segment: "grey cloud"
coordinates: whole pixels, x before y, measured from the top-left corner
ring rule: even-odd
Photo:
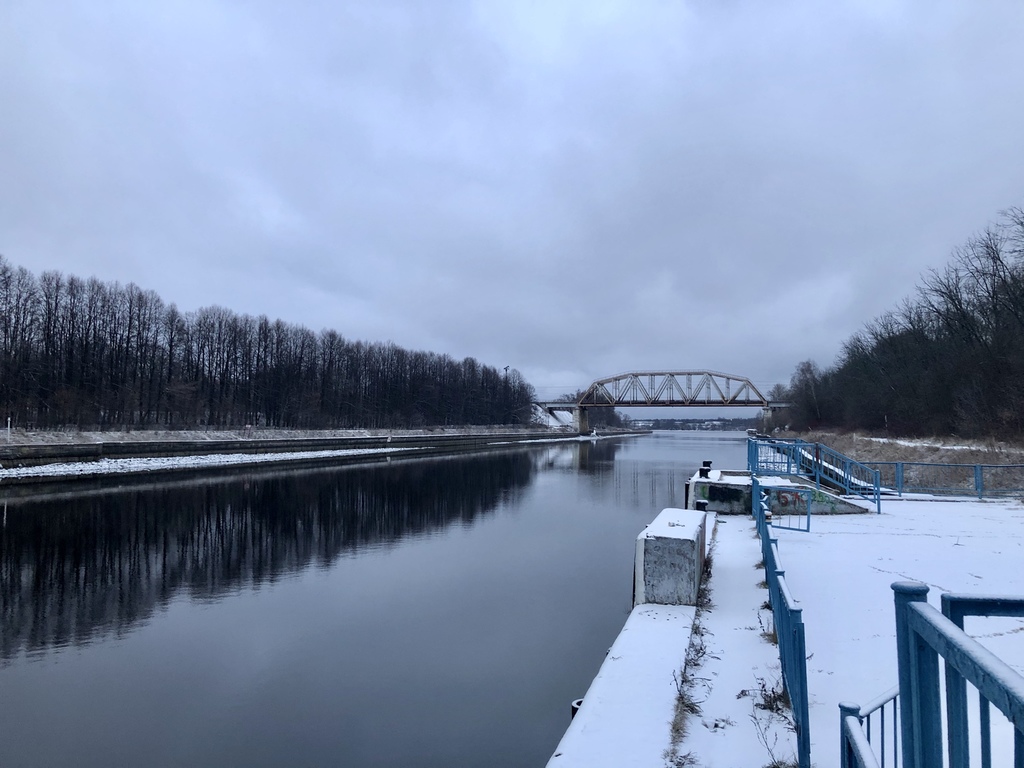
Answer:
[[[1022,203],[1024,104],[1017,96],[1024,8],[1012,3],[750,3],[339,3],[305,4],[193,2],[172,5],[15,2],[0,12],[0,177],[0,251],[15,264],[140,283],[187,310],[212,303],[344,333],[518,367],[549,396],[618,371],[644,367],[711,368],[748,375],[764,384],[787,379],[799,359],[829,363],[846,336],[911,292],[918,276],[1005,207]]]

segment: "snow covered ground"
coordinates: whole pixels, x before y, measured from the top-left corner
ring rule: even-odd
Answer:
[[[985,442],[948,442],[936,440],[889,438],[864,436],[859,439],[871,442],[915,448],[935,448],[947,451],[993,451],[992,445]],[[997,452],[1004,453],[1024,453],[1024,449],[999,443]]]
[[[897,684],[894,610],[891,584],[896,581],[920,581],[930,586],[929,602],[938,607],[941,592],[1024,596],[1024,506],[1018,500],[976,501],[885,499],[881,515],[812,517],[811,533],[777,530],[780,557],[792,592],[803,608],[808,654],[812,755],[817,768],[838,764],[838,702],[865,704]],[[966,622],[967,632],[1016,670],[1024,675],[1024,619],[972,618]],[[994,749],[999,748],[1000,734],[994,729]],[[993,709],[993,729],[1002,716]]]
[[[891,584],[896,581],[920,581],[932,588],[928,600],[937,607],[942,592],[1024,596],[1024,506],[1017,500],[884,500],[881,514],[813,516],[811,532],[774,529],[789,586],[803,609],[807,644],[813,766],[829,768],[839,765],[839,702],[865,704],[894,687],[898,679]],[[772,626],[754,524],[748,516],[719,516],[713,547],[713,568],[710,582],[712,607],[700,616],[689,656],[699,662],[686,664],[690,695],[700,712],[689,717],[686,738],[672,751],[668,717],[661,717],[659,736],[650,753],[661,758],[640,760],[634,750],[625,749],[602,764],[714,768],[753,768],[796,759],[796,741],[785,716],[765,707],[782,688],[777,648],[766,637]],[[967,632],[1024,675],[1024,618],[968,618]],[[1012,749],[1012,733],[1006,720],[993,709],[993,738],[996,763]],[[658,690],[672,684],[663,668],[661,678],[645,682],[618,680],[619,686],[646,685]],[[604,687],[601,695],[615,696]]]

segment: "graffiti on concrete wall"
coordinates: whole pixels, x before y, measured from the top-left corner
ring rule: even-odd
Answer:
[[[806,493],[798,491],[777,490],[776,493],[780,513],[798,513],[802,514],[807,512],[808,496]]]

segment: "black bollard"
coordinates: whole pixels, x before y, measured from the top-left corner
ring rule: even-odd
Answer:
[[[583,702],[583,698],[580,698],[571,702],[571,721],[575,717],[578,712],[580,707]]]

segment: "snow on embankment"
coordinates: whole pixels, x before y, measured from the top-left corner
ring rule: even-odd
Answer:
[[[101,459],[97,461],[56,463],[37,466],[0,469],[0,481],[6,480],[34,478],[57,479],[80,477],[197,469],[241,465],[322,460],[359,456],[384,455],[413,450],[424,450],[420,448],[379,448],[375,449],[355,449],[281,453],[235,454],[114,459]]]
[[[127,442],[117,441],[88,445],[76,444],[64,446],[38,445],[14,446],[0,455],[6,467],[0,467],[0,483],[42,482],[111,476],[142,475],[182,471],[197,471],[248,465],[275,466],[350,461],[399,456],[432,455],[569,439],[563,432],[523,431],[518,433],[451,434],[425,435],[408,434],[392,436],[291,439],[223,440],[214,442],[170,441]]]

